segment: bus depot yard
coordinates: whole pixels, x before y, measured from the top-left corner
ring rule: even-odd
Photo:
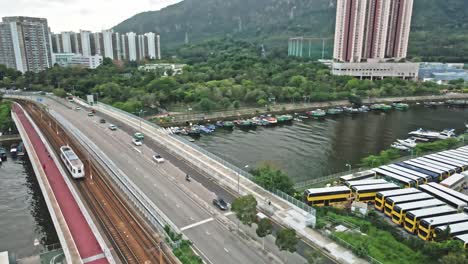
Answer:
[[[338,185],[304,190],[304,198],[307,203],[317,208],[317,229],[343,245],[352,249],[357,255],[375,263],[468,263],[468,250],[462,250],[468,247],[468,195],[464,194],[468,177],[468,146],[457,148],[415,158],[340,177]]]

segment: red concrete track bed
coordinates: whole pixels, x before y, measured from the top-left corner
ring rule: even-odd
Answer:
[[[84,259],[98,255],[103,253],[103,252],[95,236],[83,215],[64,179],[53,160],[49,157],[43,142],[25,115],[22,109],[15,104],[13,108],[30,139],[32,144],[45,171],[50,185],[58,202],[60,208],[79,252],[81,258]],[[103,257],[93,261],[87,262],[87,264],[99,264],[110,263]]]

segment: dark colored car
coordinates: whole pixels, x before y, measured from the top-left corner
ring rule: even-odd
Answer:
[[[213,205],[217,207],[221,210],[223,210],[223,211],[228,209],[228,204],[221,198],[216,198],[218,199],[213,199]]]
[[[106,123],[105,119],[100,119],[100,123]]]

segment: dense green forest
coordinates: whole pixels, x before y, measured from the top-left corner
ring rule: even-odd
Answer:
[[[218,41],[210,41],[195,45],[183,46],[177,50],[177,62],[186,63],[183,73],[172,76],[161,76],[161,72],[140,72],[134,62],[123,66],[114,65],[109,59],[105,59],[104,64],[94,70],[78,68],[64,68],[57,66],[39,73],[28,72],[23,75],[0,67],[0,75],[6,76],[0,83],[0,87],[13,87],[31,90],[52,91],[60,96],[73,91],[79,96],[92,93],[97,94],[100,100],[130,112],[134,112],[141,108],[170,108],[176,106],[189,106],[196,110],[209,111],[217,109],[234,109],[244,106],[263,106],[273,99],[280,103],[290,103],[302,101],[305,97],[308,101],[323,101],[352,98],[356,99],[369,97],[438,94],[441,87],[433,83],[423,83],[391,79],[387,79],[380,81],[360,80],[350,77],[331,76],[328,68],[322,64],[301,59],[288,57],[278,49],[273,51],[266,57],[262,56],[259,44],[229,39]],[[447,87],[451,89],[461,88],[462,83]]]
[[[157,11],[150,11],[137,14],[115,26],[114,30],[121,32],[135,31],[141,33],[151,31],[159,32],[166,51],[176,44],[183,44],[186,39],[191,43],[226,37],[233,37],[237,39],[255,40],[265,44],[268,50],[274,46],[281,46],[285,50],[288,37],[299,36],[326,37],[331,39],[334,33],[335,13],[336,0],[185,0],[181,2]],[[408,56],[427,61],[455,61],[464,62],[468,61],[468,8],[468,0],[414,0],[414,4]],[[327,40],[327,55],[331,57],[332,40]],[[317,48],[321,49],[321,41],[317,42]]]

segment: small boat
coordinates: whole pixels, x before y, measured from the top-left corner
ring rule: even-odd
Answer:
[[[307,112],[307,114],[313,117],[318,118],[324,117],[326,114],[326,112],[325,111],[321,109],[316,109],[318,110],[315,110]]]
[[[329,108],[331,109],[327,109],[326,114],[335,115],[343,113],[343,109],[341,108]]]
[[[17,156],[17,144],[12,144],[10,148],[10,155],[14,158],[18,157]]]
[[[407,110],[409,107],[409,105],[405,103],[396,103],[392,104],[395,109],[402,110]]]
[[[271,125],[274,125],[278,123],[278,122],[277,118],[270,116],[266,116],[268,117],[264,117],[263,120],[269,121],[267,122]]]
[[[417,146],[416,140],[409,138],[410,139],[400,140],[402,139],[397,139],[397,142],[400,144],[409,148],[413,148]]]
[[[415,140],[417,142],[428,142],[431,141],[427,138],[417,137],[411,137],[411,139]]]
[[[367,106],[365,105],[362,105],[362,106],[358,108],[359,113],[360,112],[363,112],[364,113],[369,111],[371,109]]]
[[[185,130],[187,133],[187,135],[192,136],[199,137],[201,133],[199,126],[195,125],[189,128],[186,128]]]
[[[394,142],[396,143],[392,143],[391,146],[393,148],[400,150],[407,150],[405,151],[409,150],[409,148],[405,146],[400,144],[401,143]]]
[[[392,109],[393,108],[389,105],[383,104],[374,104],[370,106],[370,109],[373,110],[387,111]]]
[[[202,125],[200,125],[199,128],[200,132],[205,134],[209,134],[213,132],[212,130]]]
[[[446,139],[451,138],[456,136],[455,131],[455,129],[445,129],[438,134],[440,134],[438,138],[441,139]]]
[[[414,131],[409,132],[408,134],[414,136],[423,138],[434,139],[439,139],[441,133],[434,131],[427,130],[420,128]]]
[[[0,159],[4,161],[8,160],[7,159],[7,153],[5,148],[1,146],[0,147]]]
[[[205,126],[213,132],[216,130],[216,126],[212,124],[208,124]]]
[[[230,121],[224,121],[223,124],[222,128],[223,126],[223,128],[232,129],[234,127],[234,123]]]
[[[433,107],[433,108],[437,107],[438,103],[433,101],[429,101],[431,102],[424,102],[424,106],[427,107]]]
[[[255,127],[256,125],[256,123],[249,119],[245,120],[239,120],[235,121],[236,125],[241,128],[246,128]]]
[[[281,115],[276,117],[278,123],[279,122],[289,122],[293,120],[293,116],[291,115]]]
[[[24,156],[26,151],[25,150],[24,143],[22,142],[20,142],[17,149],[17,154],[19,157],[23,157]]]
[[[359,109],[358,108],[346,107],[344,109],[345,113],[354,114],[359,113]]]

